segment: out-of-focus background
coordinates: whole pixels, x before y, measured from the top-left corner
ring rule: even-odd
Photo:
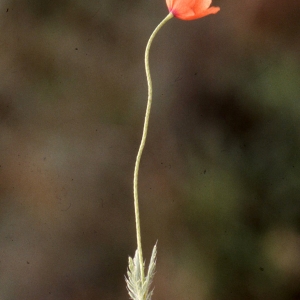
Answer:
[[[176,19],[169,21],[159,33],[152,46],[150,58],[154,89],[153,108],[150,121],[149,136],[141,164],[139,191],[144,252],[147,263],[154,243],[158,240],[158,258],[153,299],[230,300],[295,300],[300,298],[300,0],[243,0],[216,0],[213,4],[221,7],[220,13],[201,19],[187,22]],[[164,0],[141,1],[137,0],[1,0],[0,5],[0,280],[0,300],[73,300],[128,299],[124,278],[128,256],[132,256],[136,248],[132,190],[133,166],[141,135],[147,94],[143,60],[145,45],[152,31],[168,12]]]

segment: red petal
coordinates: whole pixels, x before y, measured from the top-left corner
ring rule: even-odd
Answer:
[[[166,0],[167,6],[170,12],[172,12],[174,16],[180,19],[187,20],[191,20],[199,18],[201,18],[210,14],[214,14],[218,12],[220,9],[219,7],[209,7],[211,4],[212,0]]]

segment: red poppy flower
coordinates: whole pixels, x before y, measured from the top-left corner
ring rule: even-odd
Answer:
[[[201,18],[210,14],[215,14],[221,9],[218,7],[213,7],[215,6],[210,7],[212,0],[166,0],[166,3],[169,10],[174,16],[175,17],[184,20],[193,20],[199,18]]]

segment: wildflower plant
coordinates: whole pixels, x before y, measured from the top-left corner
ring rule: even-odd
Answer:
[[[149,64],[149,53],[151,45],[155,36],[165,23],[174,17],[184,20],[192,20],[204,17],[210,14],[216,14],[221,8],[210,6],[212,1],[213,0],[166,0],[169,13],[159,24],[154,30],[150,37],[146,46],[145,55],[145,68],[148,87],[148,98],[145,116],[142,136],[138,152],[136,158],[134,171],[133,184],[135,219],[137,243],[137,249],[135,252],[134,258],[129,257],[129,262],[126,280],[128,292],[132,300],[151,300],[153,292],[151,289],[151,284],[155,273],[157,250],[157,246],[155,243],[152,253],[146,277],[145,275],[145,263],[143,260],[140,223],[138,192],[138,176],[141,157],[145,145],[147,134],[152,101],[152,83]]]

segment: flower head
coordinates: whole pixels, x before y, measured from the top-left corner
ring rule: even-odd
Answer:
[[[210,7],[212,0],[166,0],[166,3],[169,10],[175,17],[184,20],[193,20],[199,18],[201,18],[210,14],[215,14],[221,9],[218,7]]]

